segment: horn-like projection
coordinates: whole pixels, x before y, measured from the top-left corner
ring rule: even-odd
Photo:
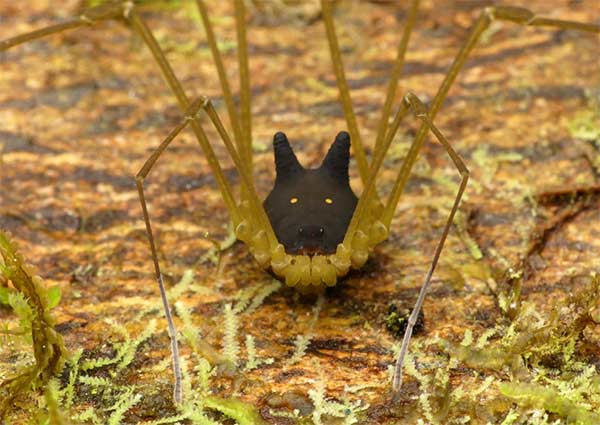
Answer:
[[[350,147],[350,136],[345,130],[338,133],[335,139],[322,163],[321,168],[327,170],[331,176],[340,182],[345,183],[349,181],[349,173]]]
[[[276,180],[280,180],[285,179],[294,174],[303,170],[304,169],[299,162],[290,145],[286,135],[282,132],[277,132],[274,136],[273,142],[276,170]]]

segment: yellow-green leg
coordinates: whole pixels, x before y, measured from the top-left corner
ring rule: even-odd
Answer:
[[[530,26],[547,26],[565,29],[571,29],[595,33],[600,33],[600,25],[538,17],[527,9],[514,7],[499,7],[486,7],[472,29],[467,39],[454,60],[430,106],[429,113],[430,119],[434,120],[449,90],[474,47],[483,33],[494,20],[511,21],[521,25]],[[396,208],[411,170],[415,162],[427,131],[427,127],[424,122],[419,129],[398,175],[382,216],[382,222],[389,228],[392,219]],[[390,133],[395,130],[390,128]]]
[[[240,151],[240,155],[247,165],[249,170],[252,171],[252,136],[251,113],[250,78],[248,59],[248,49],[246,31],[246,14],[244,0],[234,0],[235,9],[236,27],[238,50],[238,57],[240,81],[240,102],[241,116],[242,138],[243,142],[241,143],[244,148]]]
[[[396,361],[393,382],[393,388],[395,392],[400,389],[402,381],[402,369],[403,361],[407,352],[413,329],[416,322],[424,300],[430,285],[432,276],[439,259],[442,250],[449,231],[467,184],[469,176],[469,172],[466,166],[460,157],[451,146],[445,137],[433,123],[428,115],[426,107],[417,96],[409,92],[404,98],[403,103],[411,108],[414,115],[422,121],[427,130],[431,131],[446,150],[461,175],[461,181],[450,213],[443,228],[442,234],[434,252],[431,264],[419,293],[417,300],[408,321],[401,348],[399,355]]]
[[[265,240],[260,242],[260,250],[269,250],[257,256],[257,252],[252,252],[264,267],[270,259],[270,253],[279,243],[267,215],[254,186],[250,170],[246,167],[244,167],[241,153],[236,151],[235,147],[225,129],[210,99],[203,98],[200,106],[206,113],[219,134],[229,153],[236,167],[239,171],[241,181],[242,191],[247,194],[246,209],[242,215],[242,221],[249,220],[254,223],[253,228],[255,229],[250,236],[250,240],[240,237],[246,242],[250,242],[252,248],[257,248],[253,240],[258,237]],[[241,233],[238,226],[237,234]],[[193,121],[199,123],[195,117]]]
[[[190,116],[196,113],[193,109],[189,111],[191,115],[186,115],[186,118],[175,128],[171,131],[167,137],[151,155],[136,175],[136,184],[141,205],[152,256],[155,272],[159,285],[161,299],[167,322],[171,346],[172,360],[172,364],[175,378],[174,393],[173,397],[176,402],[181,403],[183,398],[182,389],[182,378],[181,367],[179,361],[179,352],[177,338],[177,331],[174,324],[171,311],[168,300],[158,259],[157,251],[147,207],[143,184],[144,180],[162,153],[174,139],[190,122]],[[191,107],[197,109],[197,105],[195,104]]]
[[[125,21],[130,25],[135,33],[141,37],[153,55],[166,81],[177,99],[182,112],[188,111],[189,101],[181,85],[164,55],[152,33],[136,11],[132,2],[118,2],[116,3],[109,3],[85,10],[80,16],[73,18],[62,23],[11,38],[0,42],[0,52],[17,45],[66,30],[86,26],[91,26],[99,22],[112,19]],[[212,172],[223,195],[225,204],[235,224],[240,221],[240,211],[234,200],[231,187],[227,181],[205,134],[198,124],[192,122],[192,128],[207,158]]]
[[[351,136],[353,152],[357,162],[362,182],[366,185],[369,179],[370,173],[363,143],[358,127],[351,100],[336,32],[332,15],[332,2],[328,0],[322,0],[322,11],[336,80],[348,129]],[[417,16],[419,5],[419,0],[412,0],[407,19],[401,39],[398,45],[397,57],[389,79],[385,100],[378,126],[374,152],[378,152],[382,144],[388,128],[388,124],[398,85],[404,66],[404,59],[414,24]]]
[[[376,198],[375,189],[376,177],[402,119],[412,110],[413,114],[422,121],[425,128],[431,131],[446,150],[457,168],[461,176],[461,182],[453,206],[445,224],[441,237],[435,250],[431,264],[408,322],[400,353],[396,363],[393,385],[395,392],[401,387],[402,371],[401,366],[407,352],[412,332],[429,286],[454,217],[468,181],[469,171],[462,160],[443,135],[431,121],[424,104],[413,93],[408,93],[404,98],[389,130],[379,149],[375,154],[369,172],[369,178],[352,218],[343,243],[344,247],[352,247],[352,251],[362,250],[366,253],[368,249],[385,239],[389,226],[385,226],[372,212],[371,208]],[[411,147],[415,145],[416,139]]]
[[[432,122],[455,79],[481,35],[489,26],[492,21],[496,19],[510,21],[523,25],[534,26],[548,26],[566,29],[572,29],[596,33],[600,33],[600,26],[596,25],[537,17],[527,9],[510,7],[489,7],[484,10],[472,29],[468,38],[460,50],[432,102],[429,112],[416,96],[410,93],[405,97],[402,105],[384,140],[381,152],[377,152],[377,157],[381,158],[387,150],[399,126],[402,119],[406,114],[407,106],[411,108],[417,117],[423,121],[403,163],[381,218],[385,228],[389,228],[396,207],[409,175],[424,141],[427,131],[431,130],[441,144],[445,147],[461,174],[462,180],[452,209],[444,228],[442,236],[435,251],[431,266],[427,274],[415,306],[411,314],[400,352],[396,362],[393,384],[394,391],[399,391],[402,381],[402,364],[409,345],[413,327],[416,321],[431,280],[432,275],[440,255],[452,221],[457,209],[468,179],[468,171],[456,153]],[[372,202],[373,195],[369,192],[364,201],[365,206]],[[375,168],[370,171],[375,174],[379,168]],[[377,165],[377,161],[372,165]]]
[[[213,59],[217,72],[229,118],[233,131],[234,139],[239,152],[243,152],[242,139],[242,132],[238,112],[235,106],[231,89],[226,73],[221,53],[218,48],[216,37],[213,29],[204,0],[197,0],[196,2],[201,18]]]
[[[379,151],[384,140],[389,125],[389,121],[391,114],[399,81],[402,76],[405,61],[405,57],[411,33],[415,23],[419,7],[419,0],[413,0],[409,10],[401,40],[399,41],[397,56],[391,74],[386,92],[386,97],[379,122],[374,150],[375,154]]]
[[[65,22],[11,38],[0,42],[0,52],[20,44],[67,30],[85,26],[91,26],[99,22],[112,19],[127,22],[136,34],[140,36],[150,50],[160,68],[163,75],[176,98],[182,111],[187,112],[190,107],[190,103],[181,85],[164,55],[151,31],[136,11],[133,2],[116,2],[103,5],[85,10],[82,14]],[[234,224],[238,224],[242,222],[241,210],[234,200],[231,187],[227,181],[206,135],[196,119],[192,119],[190,124],[207,159],[212,173],[216,180]],[[182,401],[180,378],[181,374],[177,367],[178,363],[176,341],[174,342],[175,329],[172,322],[168,305],[165,305],[165,313],[169,322],[169,329],[172,339],[172,351],[175,379],[174,398],[177,403]],[[157,271],[157,278],[163,301],[165,292],[161,275]],[[245,176],[244,167],[239,164],[240,175]],[[175,131],[170,134],[174,138],[179,131]],[[156,248],[152,246],[154,257]],[[268,235],[269,226],[265,231]],[[164,149],[169,143],[165,143]]]
[[[249,195],[248,208],[251,212],[243,219],[251,222],[250,227],[254,233],[248,242],[256,249],[254,253],[257,258],[263,257],[270,261],[270,253],[276,246],[278,242],[246,169],[241,165],[241,159],[209,99],[201,98],[191,103],[182,122],[174,129],[151,155],[136,175],[136,183],[150,245],[155,272],[159,285],[162,302],[167,320],[171,344],[173,368],[175,377],[174,398],[178,403],[182,401],[181,371],[178,352],[177,335],[165,289],[157,253],[156,245],[148,212],[143,183],[153,167],[161,155],[180,132],[190,124],[200,125],[198,114],[202,111],[206,113],[215,127],[240,173],[243,190]]]
[[[346,79],[337,37],[336,35],[332,13],[332,0],[322,0],[322,13],[325,26],[332,59],[332,63],[335,74],[344,113],[352,143],[352,151],[356,160],[362,182],[365,184],[368,179],[368,163],[363,143],[361,138],[351,100],[348,85]]]

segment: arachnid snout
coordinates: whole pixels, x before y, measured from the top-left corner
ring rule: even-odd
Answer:
[[[307,255],[324,254],[323,245],[323,241],[325,237],[326,231],[325,227],[317,224],[305,224],[299,226],[297,230],[297,239],[292,248],[287,250],[291,253]]]
[[[335,253],[338,244],[342,242],[357,203],[357,198],[350,188],[348,170],[350,151],[350,138],[347,132],[342,131],[337,135],[320,167],[315,169],[305,169],[299,162],[291,147],[285,134],[281,132],[276,133],[273,140],[276,169],[276,181],[273,189],[264,202],[265,209],[279,242],[283,245],[287,254],[312,255],[323,255]]]
[[[322,237],[325,231],[325,230],[322,226],[314,225],[306,225],[298,227],[298,233],[302,239],[302,237],[314,239],[317,239]]]

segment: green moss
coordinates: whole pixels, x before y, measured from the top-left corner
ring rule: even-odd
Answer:
[[[590,109],[589,110],[585,110],[577,114],[568,124],[568,129],[573,137],[584,140],[594,142],[600,142],[600,113],[598,110]]]
[[[57,373],[62,369],[65,359],[68,355],[61,336],[54,329],[55,320],[51,312],[51,308],[57,305],[60,296],[55,289],[48,291],[41,279],[33,274],[5,233],[0,230],[0,273],[2,280],[7,282],[8,286],[1,289],[4,295],[2,297],[19,318],[19,327],[8,331],[13,334],[22,336],[31,342],[35,361],[33,365],[24,367],[14,376],[6,380],[0,384],[0,420],[8,413],[15,399],[36,388],[42,387]]]
[[[593,148],[590,152],[589,159],[591,166],[595,169],[596,173],[600,172],[600,154],[597,153],[600,149],[600,108],[597,106],[592,106],[590,110],[585,110],[577,114],[568,124],[569,131],[573,137],[583,140],[591,144]]]
[[[558,392],[538,384],[512,382],[510,383],[501,383],[499,387],[502,394],[522,407],[531,407],[546,410],[550,412],[555,413],[569,421],[584,425],[595,425],[600,423],[600,415],[570,401]]]
[[[592,274],[586,286],[577,293],[556,303],[549,313],[541,313],[535,304],[521,300],[519,290],[505,296],[520,307],[514,309],[514,318],[507,317],[493,328],[487,329],[478,335],[470,329],[466,329],[462,341],[456,342],[438,337],[415,341],[411,346],[412,351],[405,364],[406,374],[418,382],[419,387],[417,395],[419,414],[430,423],[481,423],[526,424],[571,423],[593,424],[600,423],[600,380],[596,366],[589,363],[580,347],[591,344],[583,330],[598,327],[597,312],[600,295],[600,277]],[[594,339],[595,332],[586,334]],[[453,379],[457,373],[461,380]]]
[[[237,421],[239,425],[259,425],[265,423],[258,412],[253,406],[236,399],[227,399],[216,397],[207,397],[204,402],[204,404],[207,408],[216,410]]]

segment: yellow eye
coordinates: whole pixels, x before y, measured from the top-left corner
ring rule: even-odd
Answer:
[[[290,203],[292,204],[296,204],[298,202],[298,198],[297,197],[293,197],[290,199]]]
[[[334,201],[330,198],[325,198],[325,203],[330,204],[334,203],[332,202]]]

